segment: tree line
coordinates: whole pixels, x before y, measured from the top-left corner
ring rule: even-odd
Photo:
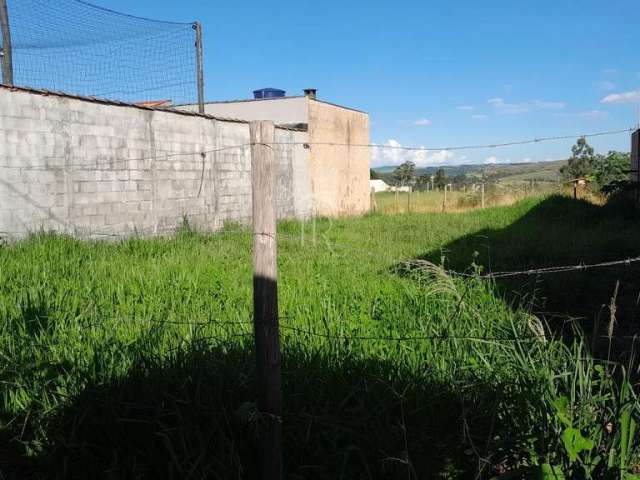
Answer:
[[[588,144],[585,138],[579,138],[571,149],[571,155],[566,164],[558,170],[565,181],[583,179],[587,181],[597,190],[607,193],[623,188],[628,182],[628,175],[630,167],[630,154],[625,152],[611,151],[604,155],[595,153],[594,148]],[[474,176],[468,176],[462,173],[448,177],[443,167],[438,169],[432,174],[425,174],[417,175],[415,162],[406,161],[393,170],[391,175],[392,183],[398,186],[410,186],[415,190],[437,189],[442,190],[448,184],[463,186],[479,182],[491,182],[499,179],[494,175],[488,175],[483,172],[481,178]],[[387,175],[383,176],[370,169],[370,179],[388,179]]]
[[[625,152],[609,151],[606,155],[596,154],[593,147],[589,145],[585,138],[579,138],[572,148],[572,154],[565,166],[561,167],[560,172],[566,180],[584,179],[590,182],[598,189],[606,193],[611,190],[616,186],[628,182],[628,175],[630,167],[630,154]]]
[[[390,183],[397,186],[411,186],[414,190],[443,189],[445,185],[451,184],[460,185],[468,185],[473,183],[471,178],[464,174],[457,174],[453,176],[447,176],[445,170],[442,168],[437,169],[433,174],[426,174],[417,175],[415,162],[407,161],[400,165],[392,172]],[[379,179],[389,181],[388,175],[381,175],[372,169],[370,169],[370,179]]]

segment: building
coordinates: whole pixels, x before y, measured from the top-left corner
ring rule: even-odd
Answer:
[[[370,208],[369,162],[370,158],[369,115],[365,112],[319,100],[314,89],[305,89],[303,95],[287,97],[284,91],[276,89],[263,89],[254,91],[254,99],[212,102],[205,103],[205,113],[213,116],[246,120],[270,120],[282,126],[288,126],[308,130],[308,144],[299,146],[308,150],[310,190],[312,195],[313,214],[323,216],[343,216],[356,215],[368,212]],[[187,105],[179,108],[197,111],[196,105]]]
[[[376,193],[389,191],[390,187],[387,183],[382,180],[378,179],[371,179],[370,182],[370,190]]]
[[[388,190],[386,191],[392,192],[396,192],[405,193],[410,192],[412,191],[412,187],[407,185],[403,185],[401,186],[395,185],[397,186],[390,186]]]

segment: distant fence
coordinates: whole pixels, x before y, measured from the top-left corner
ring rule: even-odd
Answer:
[[[202,49],[201,32],[199,23],[181,23],[152,20],[119,13],[78,0],[0,0],[0,17],[2,21],[3,83],[7,84],[131,102],[170,101],[175,104],[203,102],[202,72]]]

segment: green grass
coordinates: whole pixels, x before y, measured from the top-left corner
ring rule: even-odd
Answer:
[[[375,195],[377,213],[388,214],[455,212],[467,211],[482,208],[482,195],[478,185],[475,191],[470,187],[463,189],[459,187],[452,191],[447,191],[446,202],[444,192],[440,190],[432,191],[418,191],[410,193],[404,193],[380,192]],[[485,207],[510,205],[525,198],[539,198],[557,192],[557,185],[538,185],[533,189],[527,184],[506,184],[498,183],[485,185]]]
[[[638,415],[637,403],[624,368],[594,360],[580,334],[568,337],[574,327],[548,328],[532,302],[513,302],[498,285],[484,279],[451,277],[421,259],[440,261],[441,253],[460,245],[445,261],[460,269],[485,260],[474,255],[477,232],[502,232],[503,266],[526,267],[536,259],[547,263],[575,250],[576,241],[558,245],[558,237],[547,233],[538,240],[555,248],[534,250],[531,259],[508,239],[534,219],[553,224],[555,214],[592,207],[558,198],[537,198],[504,207],[454,214],[374,215],[356,219],[280,224],[279,229],[279,300],[282,319],[285,460],[286,478],[477,478],[488,478],[497,472],[551,463],[575,478],[598,477],[633,465],[637,438],[621,443],[623,427]],[[172,239],[129,240],[118,243],[95,243],[42,234],[0,248],[0,426],[0,470],[6,478],[254,478],[255,432],[251,311],[251,235],[237,227],[215,235],[199,235],[185,230]],[[622,231],[611,240],[631,251],[639,231],[617,216],[600,228],[610,231],[614,224]],[[572,455],[578,438],[594,444]],[[574,220],[588,231],[591,216]],[[616,427],[610,435],[603,428],[608,420]],[[535,238],[518,232],[531,246]],[[606,252],[607,243],[602,239],[596,246]]]

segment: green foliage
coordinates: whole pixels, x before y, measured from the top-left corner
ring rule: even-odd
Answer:
[[[439,189],[443,189],[446,184],[448,183],[447,178],[445,173],[445,169],[439,168],[435,173],[434,181],[434,185]]]
[[[568,164],[560,168],[561,174],[567,179],[585,178],[591,175],[593,171],[594,155],[594,150],[587,142],[585,138],[579,138],[574,146],[572,146],[572,155],[568,162]]]
[[[453,177],[452,179],[452,183],[459,186],[466,185],[472,183],[466,175],[462,173],[463,174],[458,174]]]
[[[427,174],[424,174],[417,177],[414,189],[417,191],[423,191],[430,190],[431,186],[431,175]]]
[[[563,480],[566,478],[561,468],[557,466],[553,466],[549,464],[544,464],[540,466],[540,480]]]
[[[628,181],[628,171],[630,167],[630,158],[628,153],[611,151],[606,155],[595,154],[593,148],[588,144],[584,138],[580,138],[572,148],[572,155],[565,166],[561,167],[560,171],[566,179],[587,178],[595,182],[596,187],[600,189],[606,194],[614,193],[620,190],[620,185]]]
[[[571,427],[567,427],[563,432],[561,436],[564,446],[568,454],[569,461],[574,462],[578,459],[578,455],[582,452],[585,451],[589,452],[594,448],[595,444],[593,440],[583,437],[579,429]]]
[[[380,175],[374,170],[372,169],[370,169],[370,179],[374,180],[375,179],[381,179]]]
[[[629,177],[628,172],[630,168],[630,157],[629,153],[610,151],[606,156],[596,155],[593,165],[593,176],[597,186],[606,192],[609,185],[617,185],[618,182],[623,182],[628,181]]]
[[[396,182],[401,185],[407,185],[411,183],[414,177],[415,173],[415,163],[411,161],[406,161],[396,168],[393,173],[393,177]]]
[[[493,282],[477,278],[452,277],[436,265],[416,259],[486,227],[494,232],[511,226],[540,206],[540,199],[530,199],[508,208],[493,208],[462,214],[371,216],[347,220],[318,220],[313,227],[290,221],[279,224],[279,297],[282,329],[284,411],[283,424],[287,478],[489,478],[498,462],[510,470],[535,469],[547,478],[605,478],[613,472],[630,478],[637,460],[638,403],[629,378],[609,362],[602,364],[592,357],[581,336],[557,338],[529,309],[504,299]],[[37,455],[41,473],[56,478],[206,478],[216,471],[223,478],[256,478],[253,464],[256,423],[252,344],[251,233],[233,225],[216,235],[200,235],[185,225],[181,234],[171,239],[128,240],[110,245],[42,234],[0,248],[0,381],[0,436],[4,452],[12,449]],[[511,247],[520,261],[528,255],[564,254],[556,238],[538,237],[539,251],[515,241]],[[599,236],[589,217],[581,220]],[[412,337],[416,340],[389,342],[389,338]],[[467,254],[465,266],[480,259]],[[605,428],[607,421],[615,425],[610,435]]]

